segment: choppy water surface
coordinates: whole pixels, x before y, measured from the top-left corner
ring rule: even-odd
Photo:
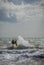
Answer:
[[[7,48],[8,44],[4,44],[3,46],[0,46],[0,65],[44,65],[44,50],[43,46],[44,48],[44,43],[40,41],[38,44],[38,40],[36,43],[37,44],[31,43],[33,44],[36,46],[40,45],[38,46],[42,48],[35,48],[23,49],[21,49],[17,50],[19,49],[14,50],[16,49],[11,50],[5,49],[5,45]]]

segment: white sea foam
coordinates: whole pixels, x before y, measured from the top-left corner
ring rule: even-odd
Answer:
[[[4,44],[4,47],[3,47],[0,49],[0,65],[44,65],[44,61],[42,62],[42,59],[39,58],[40,56],[43,56],[44,57],[44,49],[34,48],[32,50],[31,48],[28,48],[28,49],[20,49],[20,50],[19,49],[12,49],[12,50],[9,50],[5,48],[6,47],[8,46],[8,44],[10,44],[10,43]],[[29,46],[30,47],[31,46],[31,43],[30,43],[21,37],[21,36],[18,36],[18,40],[17,40],[18,45]],[[44,47],[44,43],[41,43],[41,42],[40,43],[35,43],[38,46],[38,44],[39,44],[39,47],[41,46],[41,47]],[[37,57],[37,60],[36,60]],[[35,62],[37,62],[35,63]],[[37,41],[38,41],[38,40]],[[44,41],[44,40],[43,40]],[[4,48],[4,49],[3,48]],[[35,63],[35,64],[34,63]],[[37,64],[36,64],[37,63]],[[38,64],[39,63],[39,64]]]

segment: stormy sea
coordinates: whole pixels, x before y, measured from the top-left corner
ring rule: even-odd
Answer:
[[[12,39],[8,38],[9,39],[4,38],[0,38],[0,65],[44,65],[44,39],[39,38],[41,39],[36,38],[38,39],[34,38],[26,39],[30,42],[28,43],[35,46],[33,47],[31,47],[23,49],[9,49],[6,47],[10,46],[10,40]],[[8,42],[9,42],[9,43],[8,44]]]

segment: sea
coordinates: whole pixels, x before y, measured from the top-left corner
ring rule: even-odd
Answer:
[[[34,47],[32,49],[32,47],[25,49],[8,49],[8,46],[10,46],[10,43],[7,43],[11,41],[11,39],[9,38],[0,38],[0,65],[44,65],[44,38],[40,39],[42,38],[30,38],[26,39],[30,42],[28,43],[32,45],[33,43]]]

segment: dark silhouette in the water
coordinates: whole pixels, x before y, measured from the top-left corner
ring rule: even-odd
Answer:
[[[13,41],[15,40],[12,40],[12,45],[16,44],[15,45],[17,46],[17,40]]]

